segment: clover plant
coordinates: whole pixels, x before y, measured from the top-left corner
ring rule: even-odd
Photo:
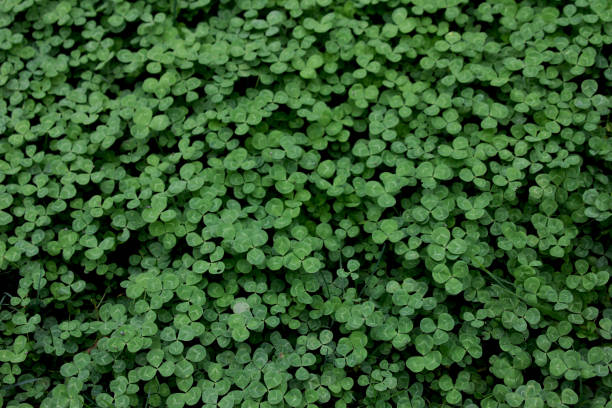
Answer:
[[[610,119],[612,75],[612,3],[608,0],[236,0],[7,0],[0,2],[0,332],[0,406],[15,408],[88,407],[316,408],[321,407],[612,408],[612,123]]]

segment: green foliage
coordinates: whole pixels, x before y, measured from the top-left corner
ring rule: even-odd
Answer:
[[[610,114],[612,6],[609,0],[392,0],[84,1],[7,0],[0,3],[0,269],[0,407],[221,407],[321,407],[612,408],[612,368],[612,144]]]

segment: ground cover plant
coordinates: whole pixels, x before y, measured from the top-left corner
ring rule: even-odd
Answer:
[[[611,408],[612,378],[612,248],[612,146],[610,114],[612,3],[608,0],[389,0],[187,0],[155,1],[92,0],[3,0],[0,9],[0,407],[221,407],[328,407]]]

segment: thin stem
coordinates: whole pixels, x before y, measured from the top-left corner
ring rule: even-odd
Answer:
[[[13,384],[7,385],[2,388],[2,390],[7,390],[20,386],[36,382],[42,379],[42,377],[38,377],[40,378],[35,378],[21,381]]]
[[[42,278],[43,273],[42,270],[40,272],[38,284],[37,288],[36,299],[36,303],[39,304],[39,294],[41,286]]]
[[[178,8],[177,4],[178,0],[172,0],[172,11],[173,19],[176,23],[176,19],[178,14]]]
[[[319,275],[323,282],[325,286],[327,293],[327,298],[330,298],[330,293],[328,285],[325,278],[320,270],[318,274]]]
[[[381,250],[376,263],[372,272],[375,273],[378,269],[378,267],[381,261],[383,255],[386,248],[386,243],[385,241]],[[367,285],[364,281],[364,285],[362,288],[359,293],[359,296],[361,296]]]
[[[531,301],[516,293],[510,290],[503,285],[497,276],[492,273],[486,268],[473,258],[472,261],[473,265],[479,269],[484,272],[494,280],[501,288],[525,303],[530,306],[539,310],[542,314],[550,317],[558,321],[562,321],[564,320],[563,316],[550,307],[546,305],[540,304],[536,302]]]

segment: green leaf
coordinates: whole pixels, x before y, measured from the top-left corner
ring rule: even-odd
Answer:
[[[434,332],[436,328],[436,324],[434,322],[431,318],[425,318],[421,320],[420,325],[421,330],[425,333],[432,333]]]
[[[433,177],[440,180],[451,180],[453,177],[453,173],[452,169],[448,166],[444,164],[440,164],[436,166],[434,170]]]
[[[577,394],[572,390],[568,388],[567,388],[562,391],[561,395],[561,399],[564,404],[568,404],[573,405],[578,403],[579,402],[579,398]]]
[[[135,124],[139,126],[148,126],[152,120],[153,114],[152,110],[145,106],[140,106],[135,109],[133,119]]]
[[[323,265],[318,259],[313,257],[309,257],[302,261],[302,268],[303,266],[305,272],[308,273],[315,273],[319,271],[323,266]]]
[[[261,249],[257,248],[252,248],[247,254],[247,261],[251,264],[257,266],[264,264],[266,258],[264,253]]]
[[[445,284],[445,289],[448,293],[452,295],[456,295],[460,293],[463,289],[463,284],[457,279],[453,277],[451,277]]]
[[[148,363],[155,367],[159,367],[161,364],[163,360],[164,356],[164,352],[160,349],[151,349],[147,354],[147,359]]]
[[[440,284],[447,282],[451,277],[451,275],[450,271],[446,265],[442,264],[437,264],[434,268],[432,274],[434,281]]]
[[[302,401],[302,394],[299,390],[295,389],[291,389],[285,394],[284,398],[286,403],[291,407],[299,407]]]
[[[446,253],[445,249],[441,246],[436,244],[429,244],[427,248],[427,252],[430,257],[435,261],[439,262],[445,259]]]
[[[245,327],[238,327],[233,329],[232,328],[231,334],[232,338],[237,342],[241,342],[246,341],[249,337],[249,332],[247,328]]]
[[[101,258],[103,256],[104,252],[101,248],[92,248],[85,251],[85,253],[86,257],[91,260],[97,260]]]
[[[278,371],[269,371],[264,374],[264,381],[267,388],[270,389],[274,388],[278,386],[282,383],[283,378],[282,374]]]
[[[450,314],[446,313],[442,313],[438,318],[437,326],[441,329],[446,331],[450,331],[453,329],[454,325],[454,320],[452,316]]]
[[[157,131],[162,131],[166,129],[170,124],[170,121],[167,115],[162,114],[160,115],[154,115],[150,121],[149,126],[152,130]]]
[[[306,64],[307,66],[308,67],[312,69],[316,69],[322,66],[324,62],[322,56],[318,54],[314,54],[309,57]]]
[[[152,197],[151,202],[151,206],[154,212],[160,213],[166,208],[167,204],[167,198],[164,196],[160,195],[156,195]]]
[[[429,177],[433,177],[434,173],[434,167],[432,163],[428,162],[424,162],[419,165],[416,170],[416,177],[421,179]]]
[[[449,252],[453,254],[458,255],[462,254],[466,252],[468,248],[467,242],[462,239],[456,238],[452,240],[448,244],[447,248]]]
[[[186,359],[190,361],[195,363],[203,361],[206,356],[207,355],[206,350],[202,345],[196,344],[189,348],[186,355]]]
[[[500,119],[506,118],[508,116],[509,112],[507,107],[501,104],[497,103],[493,103],[491,106],[491,110],[490,113],[493,118]]]
[[[183,407],[185,403],[185,399],[184,394],[174,393],[175,394],[170,394],[166,400],[166,406],[169,408],[181,408]]]
[[[377,198],[377,201],[378,205],[384,208],[390,208],[396,205],[396,199],[391,195],[386,193],[381,195]]]
[[[450,231],[446,228],[442,227],[438,227],[432,231],[432,238],[433,242],[434,242],[440,246],[446,246],[446,245],[449,241],[451,236]]]
[[[409,357],[406,362],[406,365],[408,369],[415,373],[419,373],[423,371],[425,367],[425,361],[423,357],[421,356],[412,356],[414,357]]]
[[[3,193],[0,193],[0,209],[2,210],[10,207],[14,201],[13,196],[5,192],[1,192]]]
[[[555,358],[550,360],[550,373],[554,376],[559,377],[563,375],[567,370],[568,368],[565,363],[561,359],[557,358]]]
[[[221,365],[217,363],[210,363],[206,369],[208,376],[209,377],[211,381],[216,382],[222,379],[223,377],[224,371]]]

